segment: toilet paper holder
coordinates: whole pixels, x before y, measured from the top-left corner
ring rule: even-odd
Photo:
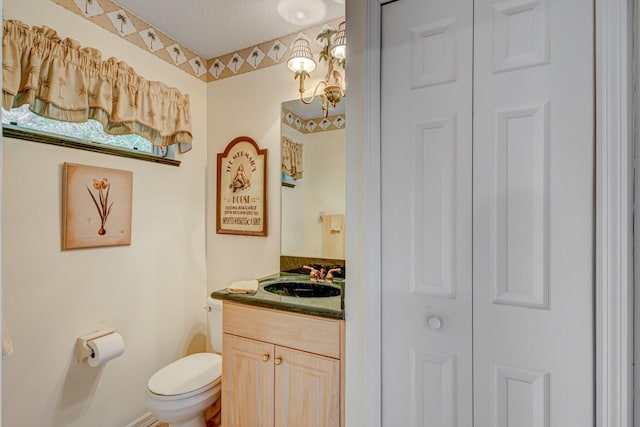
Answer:
[[[77,338],[77,346],[76,344],[77,352],[77,362],[80,364],[86,362],[88,358],[93,355],[93,350],[89,347],[88,342],[110,334],[115,332],[117,330],[114,328],[109,328],[103,330],[95,331],[86,335]]]

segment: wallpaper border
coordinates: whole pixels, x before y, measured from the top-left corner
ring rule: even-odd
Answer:
[[[77,15],[81,16],[106,30],[123,38],[138,47],[177,67],[196,78],[206,82],[210,82],[239,75],[276,65],[284,65],[290,48],[299,36],[309,39],[312,52],[317,55],[322,47],[316,40],[316,36],[327,28],[337,29],[344,17],[328,21],[312,27],[236,51],[212,58],[202,58],[194,52],[133,13],[110,0],[51,0],[51,1]]]

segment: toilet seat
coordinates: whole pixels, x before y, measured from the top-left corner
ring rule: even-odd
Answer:
[[[173,400],[184,399],[199,394],[216,385],[219,381],[222,369],[222,360],[220,355],[209,353],[196,353],[180,359],[162,368],[151,377],[148,382],[148,390],[156,399],[163,400]]]

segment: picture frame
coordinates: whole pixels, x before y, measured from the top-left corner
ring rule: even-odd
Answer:
[[[266,190],[268,157],[268,150],[260,148],[254,140],[246,136],[241,136],[232,140],[227,146],[224,152],[217,155],[216,233],[253,236],[268,236],[267,194]]]
[[[62,169],[62,250],[111,246],[131,245],[132,194],[133,173],[128,171],[64,162]]]

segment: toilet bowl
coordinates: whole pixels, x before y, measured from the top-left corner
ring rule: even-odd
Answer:
[[[202,413],[220,397],[222,362],[220,354],[210,353],[196,353],[182,358],[158,370],[149,380],[147,386],[147,406],[150,412],[161,422],[168,423],[170,427],[207,427]],[[209,317],[209,329],[214,350],[219,350],[221,345],[222,337],[221,329],[222,303],[209,297],[208,301]]]

